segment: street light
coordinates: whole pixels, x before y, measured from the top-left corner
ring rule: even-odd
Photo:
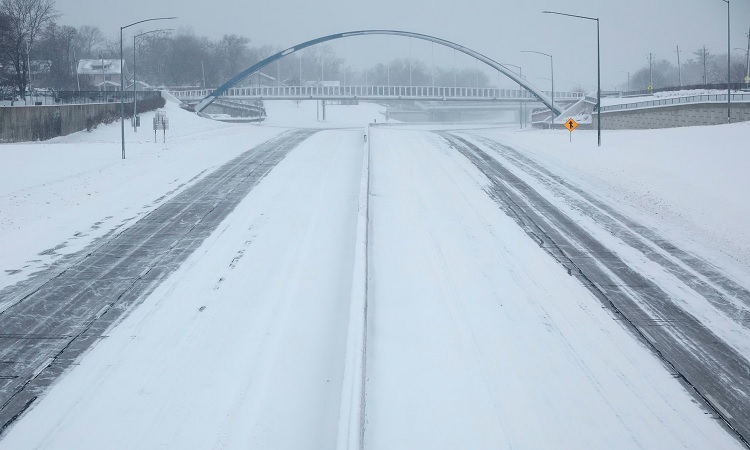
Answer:
[[[731,45],[730,12],[730,0],[723,0],[727,5],[727,73],[728,71],[727,78],[727,124],[731,123],[731,53]]]
[[[519,112],[520,116],[519,118],[520,128],[523,129],[524,111],[524,105],[523,101],[519,101]],[[520,78],[523,78],[522,71],[521,67],[513,64],[505,63],[500,64],[504,66],[509,66],[518,69]],[[519,94],[521,95],[523,91],[521,84],[519,82]]]
[[[550,58],[551,70],[551,91],[552,105],[554,105],[554,93],[555,95],[554,86],[554,72],[553,59],[552,55],[546,53],[535,51],[528,50],[524,50],[520,52],[529,53],[534,53],[546,56]],[[551,123],[551,129],[554,129],[554,125],[555,113],[554,109],[551,109],[552,114]]]
[[[176,17],[163,17],[161,18],[154,18],[138,21],[122,27],[120,27],[120,79],[121,83],[120,92],[120,105],[121,137],[122,155],[122,159],[125,159],[124,125],[124,88],[123,53],[123,30],[132,26],[149,21],[164,20],[170,20],[178,18]]]
[[[599,18],[575,15],[564,13],[549,11],[543,11],[544,14],[553,14],[596,21],[597,25],[597,80],[597,100],[598,132],[598,146],[601,146],[601,123],[602,119],[601,114],[601,75],[600,52],[600,45]]]
[[[137,104],[136,81],[136,38],[140,37],[144,35],[158,32],[162,32],[173,31],[173,29],[159,29],[145,32],[133,36],[133,92],[134,96],[133,115],[133,124],[134,132],[137,132]]]

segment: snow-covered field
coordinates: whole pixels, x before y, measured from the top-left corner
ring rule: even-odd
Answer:
[[[120,160],[119,124],[44,142],[0,146],[0,290],[116,228],[125,228],[225,161],[291,127],[329,128],[304,141],[262,181],[186,262],[75,366],[0,440],[0,449],[201,448],[333,448],[336,444],[351,348],[350,307],[355,262],[365,124],[383,119],[380,105],[328,106],[326,123],[316,121],[315,102],[266,102],[268,119],[263,125],[225,124],[203,120],[168,103],[171,129],[166,144],[154,144],[152,132],[126,130],[128,159]],[[484,192],[485,178],[475,167],[424,126],[373,127],[370,136],[370,170],[367,351],[364,436],[366,448],[739,448],[738,443],[700,406],[662,364],[509,218]],[[747,286],[750,267],[749,205],[743,202],[750,185],[744,173],[750,162],[742,144],[750,133],[750,123],[706,128],[605,132],[603,148],[596,147],[596,132],[576,131],[570,144],[567,131],[465,130],[510,145],[641,222],[706,257]]]

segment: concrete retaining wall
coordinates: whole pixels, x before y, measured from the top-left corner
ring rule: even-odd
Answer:
[[[26,106],[0,107],[0,143],[45,140],[58,136],[62,136],[86,129],[87,118],[92,118],[107,113],[119,115],[119,103],[102,104],[67,105],[53,106]]]
[[[602,129],[648,129],[727,124],[727,104],[723,104],[690,104],[663,106],[633,110],[614,111],[602,113]],[[734,103],[731,107],[732,122],[750,121],[750,103]],[[592,124],[583,126],[584,129],[597,129],[598,114],[594,114]]]

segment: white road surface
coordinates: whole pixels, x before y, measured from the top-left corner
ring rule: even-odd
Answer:
[[[486,177],[433,132],[374,126],[371,132],[365,394],[364,447],[369,449],[634,448],[659,449],[729,449],[742,447],[703,406],[697,402],[654,355],[605,310],[597,299],[522,231],[485,192]],[[363,147],[363,128],[320,131],[291,152],[248,196],[176,273],[169,278],[54,385],[0,440],[0,450],[75,449],[217,448],[328,449],[336,447],[347,361],[353,287]],[[273,136],[277,130],[248,127],[248,136]],[[235,145],[241,128],[232,127]]]

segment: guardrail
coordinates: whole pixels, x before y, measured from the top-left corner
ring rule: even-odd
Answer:
[[[619,105],[615,105],[605,106],[601,108],[601,112],[605,113],[607,112],[657,107],[701,103],[727,103],[727,94],[706,94],[700,95],[681,97],[674,97],[649,101],[628,103]],[[750,102],[750,93],[745,94],[731,94],[731,103],[741,103]]]
[[[642,96],[660,92],[667,92],[689,90],[720,90],[727,91],[727,83],[722,84],[705,84],[691,85],[677,86],[657,88],[649,90],[621,91],[621,96],[625,97]],[[742,83],[731,83],[731,89],[734,90],[750,89],[750,84]]]
[[[260,86],[252,87],[231,88],[222,97],[231,98],[264,99],[328,97],[343,98],[402,98],[475,99],[482,99],[486,100],[505,99],[531,100],[537,98],[527,90],[512,89],[453,87],[409,86]],[[170,90],[170,93],[179,99],[192,100],[204,98],[213,92],[212,90],[196,90]],[[585,94],[577,92],[555,92],[555,100],[572,100],[580,98]]]
[[[126,91],[121,94],[121,91],[47,91],[41,93],[37,92],[31,97],[34,101],[27,106],[50,106],[59,105],[84,104],[119,103],[122,94],[125,103],[133,103],[134,93],[131,91]],[[161,96],[160,91],[137,91],[135,95],[139,102],[154,99]],[[16,100],[16,104],[21,104],[24,100]]]
[[[96,91],[58,91],[53,94],[55,104],[79,104],[102,103],[120,103],[121,94],[125,103],[133,102],[134,94],[132,91]],[[144,101],[162,96],[159,91],[137,91],[136,94],[138,101]]]

